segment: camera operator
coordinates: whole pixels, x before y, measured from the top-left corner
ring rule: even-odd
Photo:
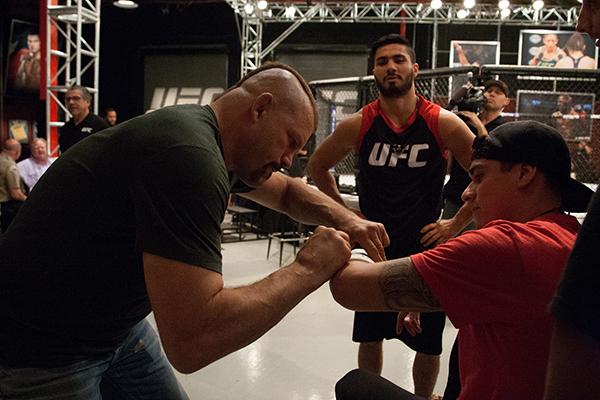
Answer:
[[[509,91],[508,86],[500,80],[490,80],[484,83],[483,93],[471,85],[471,76],[468,81],[449,103],[447,109],[458,109],[457,113],[470,128],[474,135],[479,136],[486,135],[495,128],[505,122],[500,115],[510,101],[508,97]],[[425,226],[421,231],[422,235],[421,242],[423,246],[437,245],[443,243],[452,237],[451,233],[470,228],[470,210],[461,210],[462,204],[461,195],[471,180],[468,174],[459,164],[454,162],[451,152],[447,162],[450,168],[450,179],[444,187],[442,196],[444,201],[442,218],[436,222]],[[461,227],[456,229],[456,225]]]
[[[486,135],[494,129],[505,122],[501,116],[502,111],[509,104],[510,100],[508,96],[509,92],[508,86],[502,81],[498,80],[490,80],[485,83],[483,95],[487,101],[483,105],[482,109],[478,116],[474,111],[461,111],[460,103],[458,113],[471,129],[476,136]],[[442,218],[447,219],[452,217],[462,205],[461,195],[470,182],[470,178],[467,172],[457,163],[450,160],[451,167],[450,178],[443,190],[444,205]]]

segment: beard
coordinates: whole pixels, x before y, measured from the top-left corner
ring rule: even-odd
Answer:
[[[389,98],[398,98],[404,96],[412,88],[414,80],[415,75],[413,71],[410,71],[405,80],[402,81],[399,85],[391,84],[387,86],[385,85],[384,81],[380,81],[379,79],[375,78],[376,84],[381,96]]]

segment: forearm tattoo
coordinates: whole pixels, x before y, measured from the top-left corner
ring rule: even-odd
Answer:
[[[411,311],[435,311],[440,310],[440,305],[411,262],[410,257],[409,257],[386,262],[380,275],[379,283],[386,302],[387,306],[394,310]]]

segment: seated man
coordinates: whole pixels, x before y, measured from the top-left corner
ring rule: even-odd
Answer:
[[[575,240],[579,225],[576,219],[562,211],[584,211],[591,195],[591,190],[570,178],[570,156],[566,145],[559,132],[534,120],[503,124],[486,137],[477,138],[473,145],[473,159],[469,171],[473,181],[463,193],[463,200],[471,205],[478,230],[470,231],[431,250],[405,258],[370,264],[360,260],[352,261],[334,277],[331,283],[332,296],[342,305],[353,310],[445,311],[452,322],[459,330],[460,367],[462,387],[460,399],[539,399],[543,397],[545,373],[552,329],[554,322],[547,309]],[[417,398],[387,381],[362,371],[353,371],[341,380],[336,387],[337,399],[388,399]]]

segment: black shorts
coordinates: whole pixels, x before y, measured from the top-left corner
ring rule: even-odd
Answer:
[[[432,355],[440,355],[442,351],[442,336],[446,318],[445,313],[441,312],[422,312],[420,318],[422,332],[413,337],[404,328],[400,336],[396,332],[397,318],[398,312],[356,312],[355,315],[352,341],[361,343],[364,342],[377,342],[382,340],[395,338],[401,340],[414,351],[425,354]]]

